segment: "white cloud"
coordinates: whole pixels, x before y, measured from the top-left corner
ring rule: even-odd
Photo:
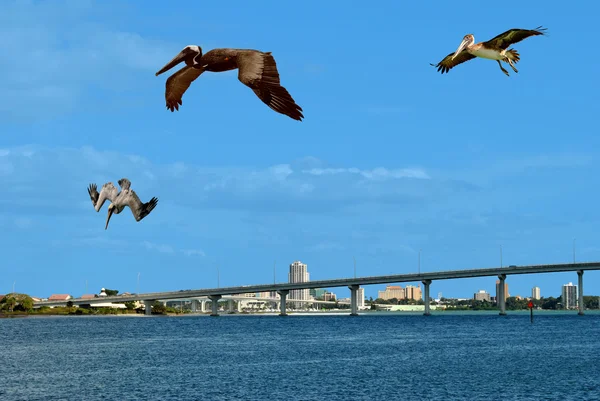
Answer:
[[[143,202],[154,196],[160,199],[159,209],[173,204],[200,209],[212,208],[235,209],[255,209],[324,212],[332,208],[341,210],[345,205],[384,200],[388,202],[401,202],[416,198],[426,199],[434,191],[452,192],[450,183],[433,179],[423,168],[384,168],[364,169],[341,167],[315,167],[308,170],[295,169],[292,163],[282,163],[261,168],[245,167],[212,167],[191,165],[182,163],[156,164],[144,157],[110,151],[100,151],[88,146],[80,148],[51,148],[30,145],[5,149],[0,160],[0,175],[8,186],[0,203],[11,203],[22,209],[37,207],[36,213],[56,213],[60,208],[66,213],[85,213],[89,207],[85,187],[94,182],[100,187],[107,182],[115,182],[124,176],[132,180],[132,186]],[[326,163],[313,158],[304,158],[312,165],[323,165]]]
[[[4,78],[0,83],[0,91],[3,95],[0,101],[0,116],[4,120],[41,119],[62,114],[100,102],[109,102],[106,97],[98,96],[99,92],[112,92],[122,97],[123,89],[143,87],[144,80],[151,79],[155,69],[173,56],[173,45],[151,38],[145,38],[134,32],[124,32],[107,25],[99,24],[94,16],[116,5],[80,0],[45,2],[4,2],[0,19],[0,52],[8,57],[10,63],[0,63],[0,73]],[[108,86],[88,88],[102,79],[113,84]],[[82,96],[88,90],[94,90],[94,96]]]
[[[194,256],[198,256],[202,257],[206,256],[205,252],[199,249],[178,249],[170,245],[166,244],[158,244],[151,242],[147,241],[143,241],[142,244],[147,250],[156,251],[162,253],[172,254],[173,253],[179,253],[189,257]]]
[[[429,179],[431,178],[423,169],[411,168],[391,170],[381,167],[370,170],[361,170],[357,168],[314,168],[307,170],[303,170],[302,172],[307,174],[318,175],[353,174],[357,174],[369,179],[377,180],[378,179],[385,179],[392,178],[396,179],[401,178],[406,178]]]

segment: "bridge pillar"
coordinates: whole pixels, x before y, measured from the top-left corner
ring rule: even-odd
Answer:
[[[210,316],[219,316],[218,311],[218,302],[221,298],[223,296],[219,295],[210,295],[209,297],[212,303],[211,305],[212,309],[212,312]]]
[[[229,299],[228,302],[228,312],[230,312],[230,313],[234,312],[234,301],[233,299]]]
[[[153,302],[154,301],[149,300],[145,300],[144,302],[145,308],[145,315],[150,315],[152,314],[152,310],[151,306]]]
[[[351,297],[351,311],[350,316],[358,316],[357,310],[357,306],[358,294],[359,285],[351,285],[347,287],[350,289]]]
[[[422,282],[424,286],[424,304],[425,308],[424,315],[426,316],[430,316],[430,288],[431,280],[427,279],[428,280],[423,280]]]
[[[506,301],[505,297],[506,293],[505,288],[505,283],[506,275],[502,274],[498,276],[499,280],[499,290],[497,294],[497,302],[500,310],[499,315],[506,315]]]
[[[289,290],[278,290],[277,292],[280,296],[280,312],[279,316],[287,316],[286,309],[286,300],[288,293],[289,295]]]
[[[199,303],[200,301],[200,312],[204,313],[206,310],[206,302],[208,301],[204,300],[200,300]]]
[[[584,271],[583,270],[579,270],[578,272],[577,270],[578,278],[578,308],[579,310],[578,315],[584,315],[584,311],[583,292],[583,275]]]
[[[193,313],[197,313],[198,312],[198,308],[199,300],[195,299],[194,299],[192,300],[191,301],[191,310]]]

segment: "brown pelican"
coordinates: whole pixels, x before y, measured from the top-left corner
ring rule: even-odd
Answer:
[[[475,44],[474,35],[471,34],[465,35],[461,43],[455,52],[451,53],[436,65],[430,64],[438,69],[442,74],[447,72],[457,65],[477,57],[494,60],[496,60],[503,73],[509,76],[508,71],[501,66],[501,61],[507,62],[516,74],[519,71],[514,66],[520,59],[519,53],[513,49],[506,49],[511,45],[531,36],[544,35],[545,28],[540,26],[532,30],[522,29],[511,29],[499,35],[488,41]]]
[[[130,189],[131,183],[127,178],[122,178],[117,182],[121,188],[120,193],[115,187],[112,182],[105,183],[99,193],[98,193],[96,184],[90,184],[88,188],[88,192],[93,205],[98,213],[106,200],[112,201],[108,208],[108,214],[106,222],[105,231],[107,228],[111,217],[113,213],[118,214],[128,205],[134,217],[138,222],[148,215],[156,206],[158,199],[154,197],[147,203],[142,203],[136,193]]]
[[[273,110],[279,113],[287,115],[293,119],[301,121],[303,117],[302,108],[296,104],[294,100],[285,88],[281,85],[275,60],[270,52],[262,52],[257,50],[221,48],[212,50],[203,55],[201,47],[193,45],[188,45],[178,55],[154,75],[158,76],[181,62],[185,62],[186,66],[178,71],[167,79],[165,96],[166,102],[166,107],[172,111],[177,110],[182,103],[182,97],[192,82],[205,71],[222,72],[239,68],[238,79],[244,84],[251,88],[258,97]]]

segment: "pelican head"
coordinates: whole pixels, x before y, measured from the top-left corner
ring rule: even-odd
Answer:
[[[118,207],[114,205],[116,204],[111,203],[108,208],[108,214],[106,222],[105,230],[107,229],[109,222],[110,219],[113,213],[118,214],[123,210],[124,206],[122,207]]]
[[[178,64],[185,61],[186,65],[191,66],[198,64],[200,59],[202,56],[202,50],[200,46],[194,45],[188,45],[176,56],[160,70],[154,74],[157,76],[172,68]]]
[[[453,60],[463,49],[467,48],[473,44],[475,40],[474,39],[474,35],[470,34],[466,34],[468,35],[465,35],[461,43],[454,54],[452,58]]]

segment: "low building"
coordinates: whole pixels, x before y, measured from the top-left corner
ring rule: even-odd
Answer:
[[[491,302],[491,297],[489,293],[488,293],[484,290],[479,290],[478,292],[474,294],[474,300]]]
[[[48,299],[48,301],[67,301],[74,298],[71,295],[67,294],[52,294]]]

